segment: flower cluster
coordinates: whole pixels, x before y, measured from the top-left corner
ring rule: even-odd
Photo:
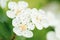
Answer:
[[[8,17],[12,19],[12,25],[14,26],[13,31],[14,33],[15,31],[16,35],[21,36],[23,36],[27,38],[31,38],[33,35],[32,29],[33,31],[35,27],[39,30],[43,30],[41,29],[46,28],[50,25],[54,26],[55,25],[55,21],[53,20],[55,20],[55,16],[51,14],[53,13],[49,11],[47,12],[42,9],[37,10],[36,8],[31,8],[33,9],[29,8],[28,7],[28,3],[24,1],[18,1],[20,2],[15,3],[17,2],[9,2],[8,7],[9,9],[6,13]]]

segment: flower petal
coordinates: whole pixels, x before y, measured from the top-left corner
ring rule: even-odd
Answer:
[[[35,24],[37,29],[40,30],[44,29],[43,28],[42,24],[39,24],[37,23]]]
[[[28,26],[28,30],[34,30],[35,26],[33,23],[29,23],[27,24]]]
[[[41,9],[39,9],[39,13],[43,15],[45,15],[45,11]]]
[[[47,23],[45,23],[43,24],[44,28],[48,28],[49,26],[49,24]]]
[[[42,24],[44,28],[48,28],[49,24],[50,23],[46,22],[48,21],[43,19],[41,22],[41,24]]]
[[[19,1],[18,4],[18,8],[20,9],[24,9],[28,7],[28,3],[24,1]]]
[[[17,7],[17,6],[16,2],[9,2],[8,4],[8,8],[12,10],[16,9]]]
[[[15,12],[11,11],[8,10],[6,13],[9,18],[14,18],[15,16]]]
[[[23,36],[27,38],[29,38],[33,37],[33,33],[30,31],[27,30],[23,32]]]
[[[14,29],[13,27],[13,32],[17,34],[15,35],[22,36],[22,32],[19,28],[15,27]]]
[[[16,27],[20,26],[20,22],[21,23],[19,19],[17,18],[16,18],[12,20],[12,24],[15,28]]]

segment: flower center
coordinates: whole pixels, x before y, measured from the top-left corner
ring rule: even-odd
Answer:
[[[38,15],[36,18],[37,22],[41,21],[42,17],[38,17]]]
[[[27,26],[25,24],[21,24],[20,29],[21,27],[22,32],[23,31],[27,30]]]
[[[18,10],[15,10],[17,11],[16,14],[17,15],[22,11]]]

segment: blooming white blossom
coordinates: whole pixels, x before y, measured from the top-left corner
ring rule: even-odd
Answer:
[[[15,34],[19,36],[25,36],[23,37],[29,38],[33,36],[33,35],[32,31],[29,30],[34,30],[34,25],[31,23],[26,24],[21,22],[19,19],[15,18],[15,20],[14,18],[12,23],[14,27],[13,32],[17,33]]]
[[[14,18],[21,13],[21,11],[27,8],[28,7],[28,3],[27,3],[24,1],[19,1],[18,3],[14,2],[9,2],[8,4],[8,8],[11,9],[6,12],[8,17],[10,18]]]
[[[23,24],[21,24],[20,27],[17,27],[13,28],[13,32],[17,34],[15,35],[22,36],[28,38],[34,37],[33,36],[33,35],[32,31],[28,30],[27,31],[27,26]]]
[[[14,19],[12,21],[12,25],[15,27],[19,26],[22,22],[23,23],[27,25],[29,25],[27,26],[33,30],[34,29],[34,25],[31,21],[30,14],[30,9],[26,9],[25,12],[23,12]]]
[[[55,32],[51,31],[47,33],[47,40],[59,40],[56,36]]]
[[[15,35],[21,36],[25,36],[23,37],[29,38],[33,36],[33,34],[31,30],[34,30],[35,27],[33,23],[31,22],[30,17],[30,11],[31,13],[30,9],[25,9],[27,10],[23,10],[25,11],[23,12],[15,18],[13,19],[12,24],[14,27],[13,31],[17,34]]]
[[[33,10],[32,8],[32,12],[31,17],[32,21],[36,26],[36,28],[40,30],[44,28],[43,27],[47,28],[49,26],[47,20],[46,16],[45,11],[44,12],[41,8],[38,12],[38,10],[34,8]]]
[[[9,0],[0,0],[0,6],[3,8],[5,8],[7,4],[7,1]]]

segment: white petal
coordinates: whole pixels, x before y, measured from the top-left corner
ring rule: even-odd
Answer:
[[[38,30],[42,30],[43,28],[44,27],[40,24],[36,23],[36,27]]]
[[[47,23],[45,23],[43,24],[44,28],[48,28],[49,26],[49,24]]]
[[[43,16],[42,17],[42,18],[46,18],[47,16],[46,12],[44,10],[40,9],[39,11],[39,15]]]
[[[48,32],[47,36],[47,40],[58,40],[55,34],[55,32],[51,31],[52,32]]]
[[[28,26],[28,30],[34,30],[35,26],[33,23],[29,23],[27,24]]]
[[[24,13],[29,15],[31,13],[31,9],[29,8],[28,8],[24,10]]]
[[[20,9],[24,9],[28,7],[28,3],[24,1],[19,1],[18,4],[18,8]]]
[[[22,32],[19,28],[15,27],[14,29],[13,27],[13,31],[16,35],[21,36],[22,36]]]
[[[41,9],[39,9],[39,13],[43,15],[45,14],[45,11]]]
[[[48,28],[49,24],[50,23],[46,22],[48,21],[43,19],[41,22],[41,24],[42,24],[44,28]]]
[[[14,18],[15,16],[15,12],[11,11],[7,11],[6,13],[9,18]]]
[[[34,8],[31,10],[33,15],[34,13],[35,15],[38,14],[38,10],[35,8]]]
[[[37,15],[38,17],[38,11],[35,7],[34,9],[33,7],[31,17],[32,21],[34,24],[37,23],[36,20]]]
[[[14,2],[9,2],[8,4],[8,8],[12,10],[17,8],[17,4]]]
[[[23,32],[23,36],[27,38],[29,38],[33,37],[33,33],[30,31],[27,30]]]
[[[37,23],[35,19],[36,18],[32,18],[32,21],[34,24]]]
[[[16,18],[12,20],[12,24],[15,28],[16,27],[20,26],[20,22],[21,23],[19,19],[17,18]]]
[[[30,20],[30,9],[25,9],[27,10],[23,10],[25,11],[18,16],[22,22],[22,23],[26,23],[25,24],[29,22]]]

